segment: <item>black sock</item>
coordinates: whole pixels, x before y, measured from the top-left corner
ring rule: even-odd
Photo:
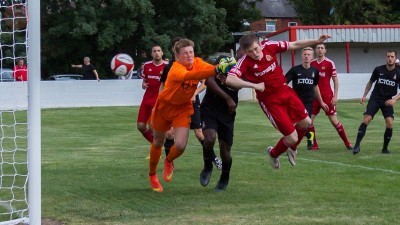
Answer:
[[[210,170],[211,170],[213,166],[212,163],[214,161],[213,152],[214,152],[213,149],[208,149],[203,146],[203,152],[204,168]]]
[[[164,143],[164,148],[166,157],[167,156],[169,152],[171,147],[174,145],[174,139],[169,139],[167,137]]]
[[[220,178],[220,180],[224,182],[228,182],[229,181],[229,177],[232,163],[232,158],[226,159],[223,158],[222,161],[222,172]]]
[[[307,131],[305,136],[306,136],[308,140],[311,138],[311,135],[309,131]]]
[[[386,128],[384,135],[384,139],[383,150],[387,150],[389,142],[390,142],[392,135],[392,130],[394,129],[390,128]]]
[[[355,145],[358,146],[360,145],[360,143],[365,135],[366,131],[367,125],[363,123],[361,123],[359,127],[356,141]]]

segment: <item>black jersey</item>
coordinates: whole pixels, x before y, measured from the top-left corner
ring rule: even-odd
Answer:
[[[83,73],[82,71],[83,79],[84,80],[96,80],[96,77],[94,73],[95,67],[91,64],[87,65],[83,64],[85,65],[82,65]]]
[[[399,87],[400,79],[400,69],[396,67],[392,70],[391,71],[387,70],[386,64],[375,68],[371,76],[370,80],[372,83],[376,82],[373,90],[371,94],[371,98],[382,99],[390,99],[394,96],[397,95],[397,91]]]
[[[214,93],[210,90],[206,88],[206,92],[201,104],[201,109],[202,109],[204,113],[215,113],[228,114],[228,107],[225,100],[221,98]],[[229,95],[236,104],[237,106],[238,102],[238,90],[236,90],[226,87],[228,86],[223,85],[219,79],[215,78],[215,80],[217,84],[223,91]]]
[[[298,65],[293,67],[286,73],[287,84],[288,83],[292,82],[293,88],[299,97],[303,102],[309,102],[314,100],[314,88],[317,84],[318,86],[319,76],[319,72],[317,68],[313,67],[307,69],[302,66],[303,65]]]

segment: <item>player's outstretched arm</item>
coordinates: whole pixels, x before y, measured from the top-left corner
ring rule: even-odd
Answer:
[[[226,82],[227,85],[237,89],[244,88],[253,88],[258,91],[263,92],[265,88],[265,87],[264,83],[257,83],[257,84],[245,81],[234,75],[228,75]]]
[[[327,34],[323,34],[317,39],[310,39],[300,40],[292,42],[289,42],[289,50],[293,50],[300,49],[311,46],[324,42],[327,39],[331,37],[331,35]]]

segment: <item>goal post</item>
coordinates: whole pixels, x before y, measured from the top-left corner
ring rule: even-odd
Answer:
[[[0,88],[17,94],[6,94],[0,97],[0,225],[22,224],[41,225],[41,118],[40,95],[40,80],[41,76],[40,59],[40,0],[1,0],[0,6]],[[15,77],[19,78],[19,74],[13,72],[23,67],[15,67],[21,59],[25,61],[28,81],[16,81]]]

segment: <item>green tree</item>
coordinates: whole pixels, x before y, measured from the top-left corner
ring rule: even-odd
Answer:
[[[387,16],[391,9],[387,0],[351,0],[347,1],[335,0],[289,0],[304,24],[316,24],[320,25],[339,24],[384,24],[393,22]]]

